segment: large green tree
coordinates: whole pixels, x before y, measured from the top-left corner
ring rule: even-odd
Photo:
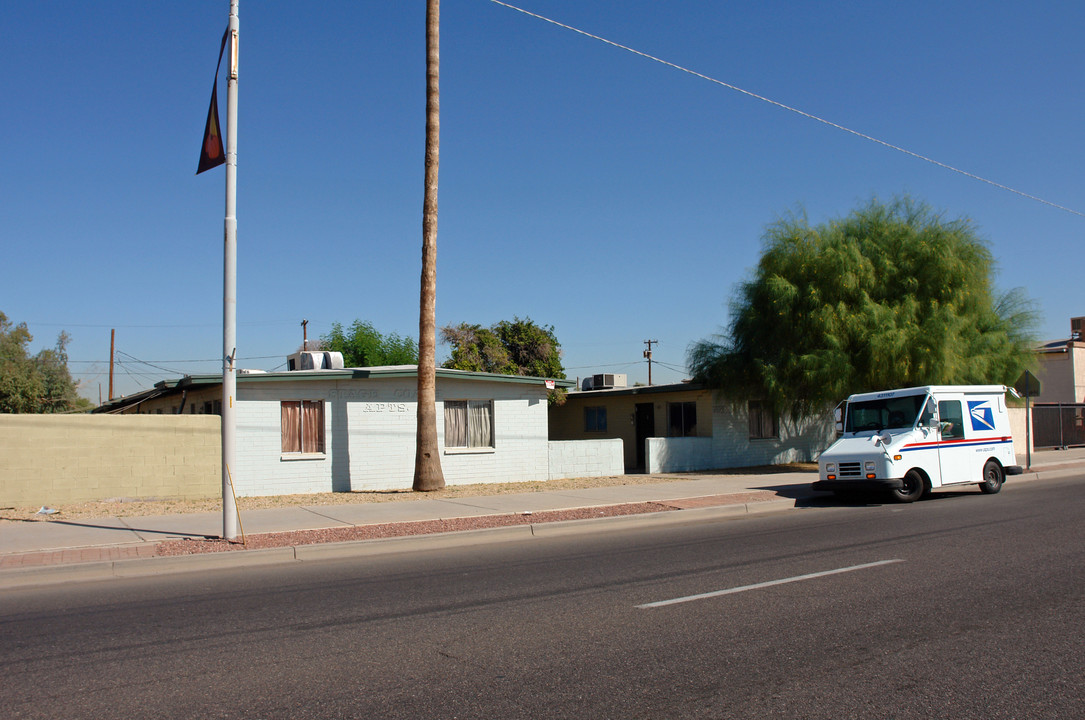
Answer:
[[[0,311],[0,413],[57,413],[90,409],[91,403],[77,394],[78,385],[72,378],[68,369],[66,348],[70,337],[61,331],[54,348],[42,350],[30,357],[27,347],[33,339],[25,323],[14,324]]]
[[[553,326],[540,326],[529,318],[521,319],[516,317],[511,321],[503,320],[488,328],[466,323],[441,328],[441,339],[452,347],[450,358],[442,365],[447,368],[511,375],[564,379],[565,375],[561,360],[561,349]],[[565,400],[564,391],[550,391],[549,402],[559,404]]]
[[[816,410],[856,392],[930,384],[1013,383],[1029,362],[1031,338],[1037,317],[1030,302],[1018,289],[999,296],[991,286],[995,260],[971,220],[947,219],[924,204],[905,197],[886,204],[874,200],[843,218],[812,227],[803,216],[787,216],[766,229],[762,257],[751,279],[740,284],[732,301],[730,325],[722,335],[691,345],[689,367],[696,378],[738,400],[760,398],[795,416]]]
[[[333,323],[331,332],[321,338],[321,349],[342,352],[346,367],[363,367],[397,365],[413,365],[418,363],[418,348],[413,338],[400,336],[396,333],[385,335],[380,332],[369,322],[356,320],[346,329],[339,323]]]

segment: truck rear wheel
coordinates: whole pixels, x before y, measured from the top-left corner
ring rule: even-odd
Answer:
[[[983,470],[983,480],[979,485],[981,491],[986,494],[995,494],[999,492],[1002,486],[1004,479],[1004,475],[1002,467],[995,460],[988,460],[985,464]]]
[[[902,487],[892,489],[890,492],[894,500],[903,503],[910,503],[915,501],[922,497],[925,492],[925,482],[921,474],[915,470],[911,470],[902,478]]]

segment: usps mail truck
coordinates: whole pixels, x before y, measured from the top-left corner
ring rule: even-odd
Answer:
[[[899,502],[913,502],[936,488],[974,484],[987,494],[999,492],[1006,476],[1023,472],[1016,460],[1005,395],[1013,390],[1001,385],[976,386],[928,386],[852,395],[836,411],[837,432],[842,434],[819,458],[819,477],[812,489],[843,493],[875,489],[887,490]]]

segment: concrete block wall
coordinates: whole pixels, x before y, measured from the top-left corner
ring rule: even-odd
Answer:
[[[835,437],[830,415],[814,417],[795,422],[782,417],[779,421],[779,438],[754,439],[749,437],[748,420],[745,412],[735,410],[725,403],[717,403],[713,409],[711,438],[690,437],[680,438],[650,438],[646,440],[646,464],[648,473],[675,472],[813,461],[831,444]]]
[[[546,392],[542,385],[534,387],[507,383],[487,383],[456,381],[438,381],[438,438],[442,451],[442,465],[447,485],[460,484],[544,481],[549,477],[548,436],[548,416]],[[444,448],[443,400],[494,399],[494,430],[495,448],[480,452]]]
[[[57,505],[115,498],[176,498],[193,499],[215,497],[221,495],[221,465],[220,420],[217,416],[183,415],[20,415],[0,414],[0,504],[7,506]]]
[[[299,459],[284,460],[282,455],[281,416],[281,400],[320,400],[322,392],[310,383],[299,383],[286,389],[279,384],[253,384],[239,387],[236,414],[236,452],[238,468],[230,470],[237,496],[252,496],[332,492],[331,472],[333,456],[330,449],[322,456],[309,456]],[[333,435],[330,429],[331,407],[325,406],[325,442],[330,446]]]
[[[560,441],[549,441],[549,479],[611,476],[624,474],[624,443],[620,438],[613,439]]]
[[[714,464],[714,443],[712,438],[688,437],[646,438],[646,469],[648,473],[680,472],[711,469],[719,466]]]
[[[238,496],[292,494],[358,490],[408,490],[413,482],[417,402],[417,385],[414,378],[374,378],[364,382],[308,379],[295,382],[247,383],[238,388],[238,471],[233,477]],[[446,485],[546,480],[550,476],[547,442],[547,407],[545,389],[512,383],[450,380],[438,380],[437,435]],[[281,452],[280,400],[325,400],[325,451],[322,456],[284,457]],[[469,449],[444,448],[443,400],[494,400],[495,448]]]
[[[753,439],[749,437],[748,417],[745,412],[735,412],[726,402],[715,405],[713,421],[716,467],[739,467],[813,461],[836,439],[831,413],[827,412],[796,421],[783,417],[778,419],[778,438]]]

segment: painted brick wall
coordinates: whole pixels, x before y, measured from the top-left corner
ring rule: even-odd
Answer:
[[[220,419],[216,416],[186,415],[4,415],[0,415],[0,504],[7,506],[57,505],[113,498],[207,498],[221,495]]]
[[[621,475],[625,473],[624,464],[623,440],[617,439],[560,441],[550,441],[549,446],[549,479],[588,477],[595,477]]]
[[[745,412],[735,412],[727,403],[718,403],[713,407],[712,438],[651,438],[647,440],[646,470],[651,473],[699,470],[716,468],[739,467],[813,461],[835,438],[832,422],[828,414],[795,422],[784,418],[779,419],[779,438],[754,439],[749,437],[748,419]]]
[[[238,469],[233,478],[239,496],[311,493],[339,491],[410,489],[413,480],[416,424],[416,381],[412,378],[376,378],[363,381],[313,380],[267,383],[250,382],[238,386]],[[446,485],[544,480],[549,476],[547,437],[547,403],[544,389],[503,382],[445,380],[438,380],[438,439]],[[443,400],[494,400],[495,448],[476,452],[444,448]],[[281,453],[280,400],[325,400],[325,455],[292,460]]]

